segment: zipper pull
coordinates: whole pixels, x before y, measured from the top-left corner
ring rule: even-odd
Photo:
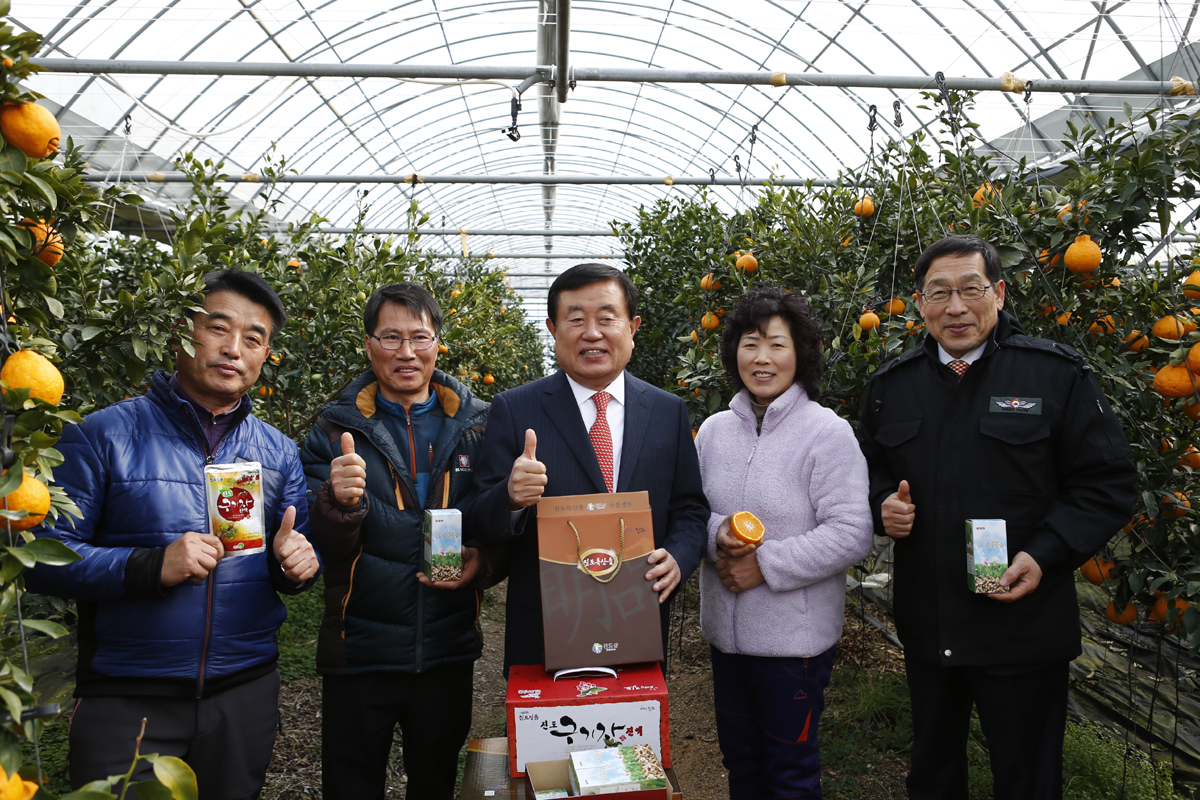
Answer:
[[[428,453],[430,470],[432,473],[432,469],[434,461],[434,449],[431,441],[428,444]]]

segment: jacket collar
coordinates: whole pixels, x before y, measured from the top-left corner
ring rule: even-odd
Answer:
[[[199,418],[197,413],[190,402],[175,392],[170,385],[171,374],[163,370],[159,370],[152,375],[149,384],[146,395],[162,407],[189,420],[194,420],[199,424]],[[242,396],[240,403],[233,411],[229,412],[235,416],[231,431],[242,423],[252,412],[253,404],[248,394]]]
[[[484,418],[488,405],[474,396],[467,387],[447,374],[435,369],[431,379],[431,388],[437,395],[439,404],[446,416],[466,425],[475,424]],[[373,371],[367,370],[350,384],[338,400],[325,407],[325,413],[340,407],[345,412],[356,413],[367,419],[374,419],[379,412],[377,408],[378,381]]]
[[[794,383],[784,393],[770,403],[764,416],[762,428],[763,433],[776,426],[783,417],[808,400],[805,390],[798,383]],[[757,425],[748,389],[743,388],[730,402],[730,408],[737,416],[750,424],[754,429]]]

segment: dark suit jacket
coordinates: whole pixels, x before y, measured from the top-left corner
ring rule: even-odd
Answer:
[[[547,466],[546,497],[606,492],[602,474],[565,373],[561,372],[496,396],[491,407],[485,439],[475,471],[477,496],[467,521],[469,531],[487,547],[511,543],[511,567],[508,590],[505,671],[512,664],[544,664],[536,520],[536,509],[531,507],[512,520],[507,483],[514,462],[524,449],[525,431],[531,428],[537,433],[537,458]],[[697,566],[707,541],[708,504],[705,498],[686,407],[680,399],[626,373],[625,426],[617,491],[647,491],[652,512],[655,543],[676,558],[685,581]],[[665,640],[668,604],[662,606]]]

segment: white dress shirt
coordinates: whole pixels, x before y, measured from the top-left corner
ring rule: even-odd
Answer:
[[[939,343],[938,348],[940,362],[947,365],[954,360],[961,360],[965,362],[969,365],[973,364],[982,354],[986,346],[986,342],[957,358],[949,354]]]
[[[625,390],[624,371],[618,377],[602,390],[612,395],[606,409],[606,417],[612,438],[613,452],[613,483],[614,489],[618,484],[623,442],[625,414]],[[585,430],[589,432],[596,419],[597,413],[593,397],[598,391],[584,387],[567,375],[567,379],[572,391],[582,418]]]

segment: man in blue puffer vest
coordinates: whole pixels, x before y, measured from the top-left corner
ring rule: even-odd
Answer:
[[[257,274],[228,270],[206,274],[202,312],[194,313],[194,356],[178,347],[176,374],[155,373],[146,394],[91,414],[81,424],[67,428],[58,446],[65,463],[55,470],[56,483],[78,504],[83,519],[60,518],[38,534],[62,540],[84,558],[60,568],[41,566],[27,573],[28,589],[79,601],[79,646],[75,707],[70,730],[70,779],[73,788],[128,770],[143,717],[147,720],[140,752],[183,757],[196,773],[201,800],[248,800],[258,797],[271,756],[278,716],[277,632],[287,613],[276,592],[295,594],[311,586],[321,567],[307,536],[310,522],[297,446],[281,432],[253,416],[247,391],[257,380],[275,335],[287,319],[277,294]],[[225,542],[207,531],[205,465],[255,461],[261,463],[265,546],[225,559]],[[152,767],[141,761],[134,780],[152,777]]]
[[[365,349],[372,368],[354,380],[340,398],[326,407],[301,449],[311,491],[313,535],[326,561],[325,615],[318,638],[317,669],[323,677],[322,720],[323,799],[328,800],[382,800],[395,727],[401,727],[407,797],[421,800],[452,799],[459,755],[470,728],[474,662],[483,650],[478,618],[481,590],[499,579],[494,556],[471,546],[471,531],[463,530],[463,578],[435,583],[420,572],[424,546],[423,525],[425,509],[468,509],[474,500],[473,477],[489,406],[456,380],[435,368],[443,316],[437,301],[422,287],[400,282],[376,289],[364,309]]]

